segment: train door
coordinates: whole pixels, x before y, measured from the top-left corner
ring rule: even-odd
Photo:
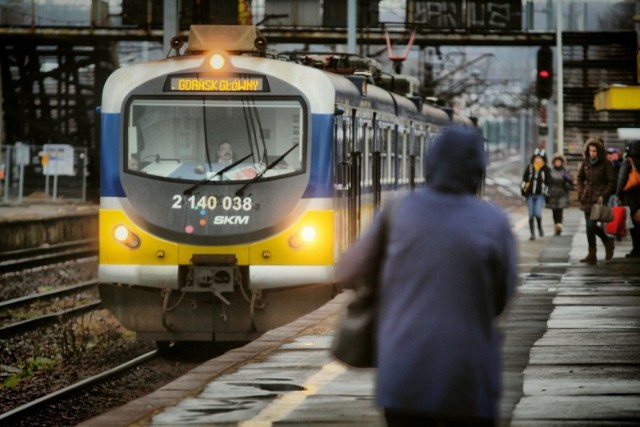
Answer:
[[[350,117],[342,114],[342,112],[335,116],[333,133],[334,149],[334,181],[336,222],[335,236],[338,254],[343,253],[349,246],[352,241],[353,230],[352,213],[353,209],[352,190],[352,172],[353,166],[349,155],[352,136],[351,121]]]
[[[422,138],[422,131],[416,134],[415,127],[411,127],[411,132],[407,136],[406,146],[407,154],[407,164],[408,168],[407,172],[409,176],[409,186],[413,192],[416,187],[416,176],[420,176],[418,169],[422,170],[422,168],[417,167],[417,163],[421,163],[419,150],[415,148],[420,144],[419,142]]]
[[[415,190],[416,184],[416,148],[415,150],[416,141],[419,137],[418,138],[416,134],[416,130],[414,126],[410,127],[410,132],[408,136],[408,141],[409,173],[409,183],[411,191]]]
[[[379,194],[376,194],[376,185],[374,179],[374,174],[379,165],[379,156],[376,156],[374,144],[374,123],[371,117],[363,115],[357,118],[356,150],[360,152],[362,157],[361,170],[360,209],[359,230],[369,225],[372,219],[374,211],[376,207],[375,201]]]
[[[407,158],[407,128],[403,125],[398,126],[397,145],[396,149],[397,151],[398,178],[399,186],[405,188],[409,182],[409,176],[407,166],[408,165]]]
[[[372,134],[367,137],[367,143],[371,148],[371,185],[373,196],[373,208],[374,212],[378,210],[381,204],[382,184],[382,172],[381,137],[382,130],[378,121],[376,121],[376,117],[374,113],[373,127],[369,128],[373,131],[369,133]]]
[[[394,182],[391,178],[393,169],[392,164],[392,126],[391,122],[382,117],[377,120],[374,126],[373,156],[372,159],[372,182],[374,198],[374,207],[377,211],[383,202],[382,195],[385,189]]]
[[[421,185],[424,181],[424,171],[423,166],[425,141],[427,140],[429,130],[421,127],[417,129],[415,126],[411,128],[411,132],[407,135],[408,139],[408,169],[410,187],[413,191],[417,185]]]

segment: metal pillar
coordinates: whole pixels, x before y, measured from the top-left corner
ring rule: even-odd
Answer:
[[[163,7],[163,23],[164,27],[163,36],[163,52],[168,54],[171,50],[171,39],[179,33],[179,19],[178,0],[164,0]]]
[[[348,52],[353,54],[357,53],[356,48],[356,42],[357,20],[357,0],[348,0],[347,11],[347,26],[348,36],[347,40],[348,42],[347,47]]]
[[[563,52],[562,31],[563,27],[562,22],[562,0],[556,0],[556,48],[557,90],[557,151],[564,154],[564,110],[563,105],[564,101],[563,94]]]

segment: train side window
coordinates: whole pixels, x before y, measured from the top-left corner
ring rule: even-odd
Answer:
[[[430,132],[429,136],[424,138],[424,139],[421,144],[422,155],[421,153],[422,160],[421,164],[423,169],[423,177],[427,171],[425,165],[426,156],[430,155],[429,154],[429,150],[436,138],[438,134],[434,132]]]
[[[354,144],[353,151],[359,152],[363,152],[364,130],[363,124],[361,119],[354,119],[354,132],[355,130],[354,139]]]
[[[386,143],[385,148],[384,171],[385,183],[392,184],[394,176],[393,171],[393,162],[392,164],[393,156],[393,129],[394,128],[390,127],[385,130],[385,139]]]
[[[348,154],[354,150],[352,134],[352,122],[350,117],[344,116],[343,119],[344,146],[345,160],[348,156]]]
[[[388,129],[385,127],[381,127],[379,130],[379,149],[381,160],[381,180],[382,184],[388,184],[388,170],[389,172],[388,163],[388,158],[389,160],[388,151]]]
[[[400,147],[400,158],[401,164],[400,169],[401,175],[400,173],[401,178],[400,180],[401,184],[407,184],[409,175],[408,173],[407,162],[407,133],[403,132],[401,136]]]
[[[389,153],[390,159],[389,157],[390,171],[389,169],[391,183],[395,183],[397,178],[397,170],[396,153],[398,133],[397,130],[397,126],[395,126],[390,130],[389,149]]]
[[[367,123],[365,122],[361,126],[362,144],[364,147],[364,163],[363,186],[367,186],[371,185],[371,163],[372,141],[370,129]]]
[[[336,116],[334,124],[334,134],[335,148],[334,152],[335,176],[335,181],[338,188],[343,188],[346,184],[345,168],[343,162],[346,162],[345,149],[345,135],[344,122],[341,116]]]
[[[427,134],[423,135],[416,140],[416,181],[419,183],[423,183],[425,179],[424,176],[424,159],[426,148],[426,144],[429,137],[429,133],[427,130]]]

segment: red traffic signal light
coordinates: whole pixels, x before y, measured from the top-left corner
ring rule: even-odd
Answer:
[[[553,86],[553,54],[551,50],[548,46],[543,46],[538,50],[537,57],[537,69],[536,90],[536,94],[539,99],[547,99],[552,96]]]

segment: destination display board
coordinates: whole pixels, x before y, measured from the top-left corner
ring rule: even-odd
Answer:
[[[416,25],[420,28],[439,30],[467,30],[473,32],[492,30],[499,30],[520,31],[522,27],[522,4],[520,0],[496,0],[490,1],[474,0],[407,0],[407,23]]]
[[[174,76],[169,76],[165,86],[165,91],[174,92],[269,92],[268,85],[264,76],[240,76],[234,75],[230,76],[206,75],[178,75]]]

